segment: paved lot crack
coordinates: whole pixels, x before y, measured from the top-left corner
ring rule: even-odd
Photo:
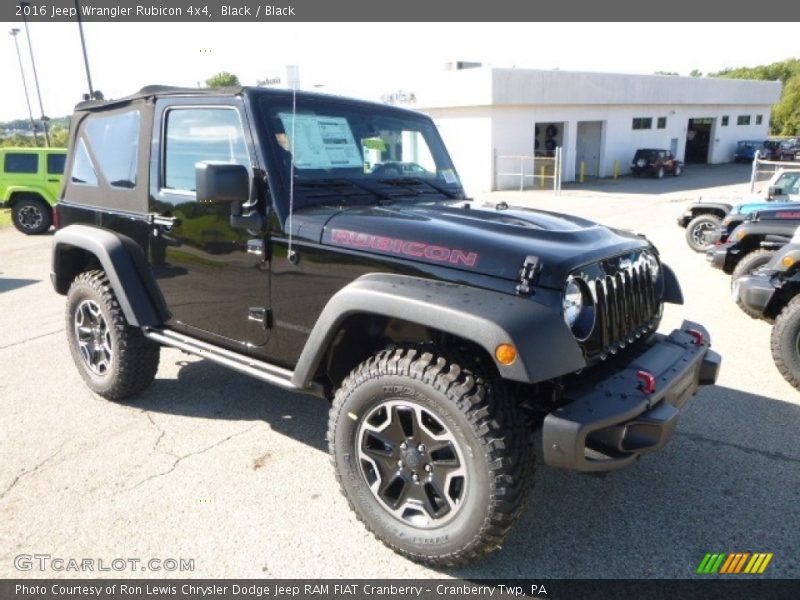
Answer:
[[[739,450],[748,454],[753,454],[761,456],[765,458],[773,459],[795,463],[800,463],[800,457],[794,457],[778,452],[762,450],[739,444],[728,442],[706,437],[702,435],[684,432],[675,432],[676,436],[684,437],[693,441],[709,443]]]
[[[40,470],[57,456],[63,449],[67,445],[68,441],[64,441],[60,446],[44,459],[31,468],[25,469],[19,472],[8,486],[0,494],[0,500],[4,499],[6,495],[14,489],[21,480],[35,476]]]
[[[131,487],[124,490],[124,492],[128,492],[138,488],[155,479],[169,475],[176,470],[180,463],[189,458],[203,454],[222,445],[235,438],[245,434],[254,429],[258,425],[254,424],[246,429],[230,435],[202,449],[179,456],[171,453],[167,453],[175,459],[169,469],[155,474],[148,477]],[[157,442],[154,447],[158,444]]]
[[[0,350],[2,350],[20,345],[36,340],[63,332],[65,328],[60,328],[60,329],[28,338],[3,346],[0,346]]]

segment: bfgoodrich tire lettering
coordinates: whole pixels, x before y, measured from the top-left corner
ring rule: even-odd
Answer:
[[[469,562],[499,546],[521,513],[533,483],[534,459],[531,428],[501,383],[456,360],[443,351],[423,345],[382,351],[360,365],[346,378],[337,392],[331,411],[328,434],[329,448],[341,489],[357,516],[378,538],[395,551],[416,561],[435,566],[453,566]],[[447,518],[406,519],[394,511],[372,491],[364,464],[359,458],[364,422],[385,406],[401,406],[428,416],[430,427],[456,446],[454,454],[463,459],[463,485],[454,494],[455,511],[444,513]],[[397,452],[396,460],[406,457],[391,436],[387,436],[386,453]],[[415,453],[409,460],[424,478],[426,459]],[[386,419],[385,414],[373,422],[379,424]],[[409,444],[421,442],[410,435]]]
[[[771,332],[771,350],[774,362],[780,373],[792,386],[800,391],[800,296],[795,296],[784,308],[776,318]]]
[[[150,385],[155,376],[159,364],[160,346],[145,337],[139,329],[128,325],[117,300],[104,272],[95,270],[81,273],[74,280],[67,295],[66,320],[66,329],[70,350],[75,364],[88,387],[103,397],[113,400],[120,400],[140,392]]]

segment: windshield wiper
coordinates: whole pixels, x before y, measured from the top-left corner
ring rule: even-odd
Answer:
[[[432,188],[438,192],[452,199],[460,199],[457,194],[437,184],[432,183],[429,181],[414,177],[396,177],[398,178],[380,179],[379,182],[384,184],[396,186],[422,185],[426,185]]]

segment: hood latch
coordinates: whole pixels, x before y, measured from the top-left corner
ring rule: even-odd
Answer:
[[[527,256],[519,272],[520,282],[516,287],[516,290],[519,295],[533,295],[533,287],[535,284],[542,266],[538,256]]]

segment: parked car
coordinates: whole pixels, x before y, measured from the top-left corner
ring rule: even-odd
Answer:
[[[673,156],[669,150],[661,149],[637,149],[634,157],[631,163],[631,170],[635,176],[640,176],[646,174],[653,175],[661,180],[667,172],[677,177],[682,171],[683,163]]]
[[[767,154],[765,158],[775,161],[790,161],[795,159],[796,155],[800,150],[800,141],[796,138],[790,139],[769,139],[764,142],[764,147]]]
[[[754,159],[757,153],[762,157],[766,155],[763,141],[749,140],[743,140],[738,142],[734,153],[734,162],[752,162]]]
[[[800,227],[788,243],[763,267],[751,274],[735,280],[733,294],[739,306],[751,317],[773,322],[770,347],[774,362],[780,373],[791,385],[800,390],[800,346],[797,342],[800,338]]]
[[[678,225],[686,229],[686,240],[689,247],[698,252],[706,252],[717,243],[726,241],[729,233],[754,211],[783,207],[792,208],[791,202],[800,201],[800,169],[791,169],[781,168],[775,172],[758,193],[748,196],[745,202],[736,205],[711,199],[701,199],[687,208],[677,220]]]
[[[45,233],[53,223],[53,207],[56,203],[61,186],[66,156],[66,148],[0,148],[0,208],[12,208],[12,221],[16,228],[23,233],[30,235]]]

